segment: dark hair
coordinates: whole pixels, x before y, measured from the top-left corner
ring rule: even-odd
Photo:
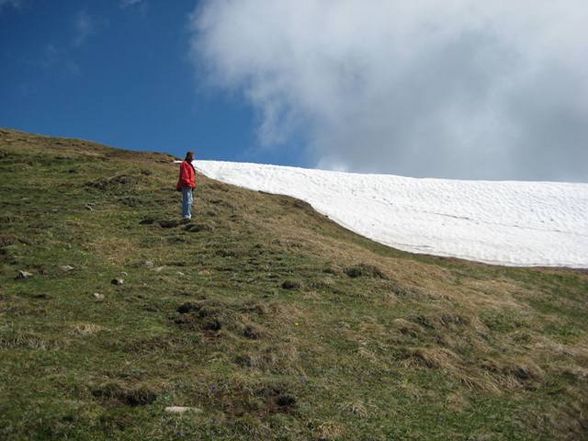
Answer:
[[[194,158],[194,152],[192,151],[188,151],[186,154],[185,161],[187,161],[191,159],[192,161]]]

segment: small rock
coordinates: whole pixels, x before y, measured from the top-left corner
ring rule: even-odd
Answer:
[[[119,286],[124,284],[124,280],[121,278],[116,278],[111,280],[111,284]]]
[[[93,297],[98,301],[103,301],[105,298],[104,294],[98,293],[97,292],[93,294]]]
[[[181,276],[185,276],[186,275],[182,272],[180,271],[177,271],[177,275]]]
[[[62,271],[67,272],[71,271],[75,268],[73,266],[69,265],[63,265],[59,267]]]
[[[199,413],[203,412],[202,411],[201,409],[195,407],[175,406],[170,406],[165,408],[165,412],[175,414],[182,414],[189,411]]]
[[[154,264],[154,262],[149,260],[148,260],[144,262],[144,266],[148,268],[153,268]]]
[[[34,275],[31,273],[26,271],[20,270],[18,273],[18,275],[16,277],[17,280],[22,280],[27,279],[32,277]]]

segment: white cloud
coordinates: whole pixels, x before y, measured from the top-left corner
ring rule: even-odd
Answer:
[[[121,8],[125,8],[134,6],[139,4],[142,3],[143,0],[121,0],[120,3]]]
[[[382,171],[418,176],[493,178],[588,180],[588,43],[588,3],[584,0],[519,0],[515,2],[481,2],[477,0],[414,0],[410,2],[378,0],[207,0],[191,16],[193,33],[191,54],[198,67],[206,66],[215,85],[242,92],[260,114],[259,134],[261,142],[272,147],[296,136],[307,140],[307,155],[320,166],[367,171]]]
[[[97,31],[97,25],[96,20],[85,11],[84,10],[77,13],[74,22],[75,34],[73,44],[78,47],[83,45],[86,41],[89,36],[93,34]]]
[[[18,9],[22,7],[24,3],[24,0],[0,0],[0,11],[1,13],[5,6],[6,7],[12,7],[16,9]]]

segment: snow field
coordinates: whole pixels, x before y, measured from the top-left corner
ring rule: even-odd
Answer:
[[[378,242],[409,252],[455,257],[488,263],[515,266],[560,266],[588,268],[588,184],[571,183],[502,181],[472,181],[437,179],[421,179],[379,174],[360,174],[268,165],[213,161],[194,161],[195,167],[208,177],[249,189],[292,196],[307,201],[318,211],[351,230]]]

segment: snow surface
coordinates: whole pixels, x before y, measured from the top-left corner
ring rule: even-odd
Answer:
[[[269,165],[213,161],[194,161],[195,167],[208,177],[250,189],[293,196],[308,202],[317,210],[348,229],[381,243],[410,252],[455,257],[482,262],[515,266],[560,266],[588,268],[588,184],[570,183],[502,181],[476,181],[408,178],[391,175],[349,173]]]

